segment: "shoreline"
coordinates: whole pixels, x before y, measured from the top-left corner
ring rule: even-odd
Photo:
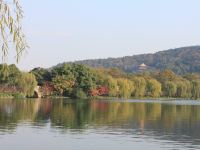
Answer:
[[[25,97],[19,93],[0,93],[0,100],[3,99],[50,99],[54,100],[59,99],[78,100],[111,100],[115,101],[116,99],[116,101],[120,100],[120,101],[124,100],[122,101],[135,100],[139,100],[143,101],[141,100],[150,101],[159,101],[172,100],[170,101],[179,100],[187,101],[194,100],[199,101],[200,99],[190,98],[167,97],[151,98],[153,97],[135,97],[125,98],[113,97],[101,96],[95,97],[79,98],[68,97],[60,96],[51,96],[38,98],[30,97]]]

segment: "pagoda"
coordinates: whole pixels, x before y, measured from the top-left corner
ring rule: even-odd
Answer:
[[[147,69],[147,65],[145,63],[141,63],[143,64],[140,64],[138,68],[140,69],[138,70],[146,70]]]

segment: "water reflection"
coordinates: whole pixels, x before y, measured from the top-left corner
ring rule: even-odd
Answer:
[[[142,137],[150,137],[156,140],[161,141],[159,140],[165,141],[176,142],[190,145],[187,147],[198,147],[200,144],[200,133],[199,129],[200,125],[200,105],[194,105],[192,101],[186,104],[182,103],[162,103],[156,102],[158,103],[137,102],[139,101],[133,102],[96,101],[66,100],[38,100],[0,100],[0,133],[11,133],[15,132],[16,128],[22,124],[28,124],[32,127],[39,128],[50,126],[51,132],[58,131],[63,133],[67,132],[76,133],[86,132],[88,129],[98,134],[107,134],[108,136],[113,134],[135,138]]]

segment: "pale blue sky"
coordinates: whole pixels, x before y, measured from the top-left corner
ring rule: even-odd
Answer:
[[[24,30],[31,48],[24,55],[19,65],[20,68],[26,70],[39,66],[44,67],[49,67],[65,61],[71,61],[83,59],[115,57],[145,53],[150,53],[166,49],[185,46],[196,45],[200,45],[200,0],[126,0],[21,0],[25,14],[24,23]],[[13,62],[13,56],[9,62]]]

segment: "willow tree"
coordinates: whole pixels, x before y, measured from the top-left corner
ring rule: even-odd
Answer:
[[[22,28],[21,23],[23,16],[23,11],[21,6],[19,2],[19,0],[0,0],[0,36],[1,34],[0,40],[0,44],[2,52],[2,58],[3,62],[5,62],[8,55],[8,52],[10,48],[14,48],[16,52],[16,61],[19,62],[19,59],[21,55],[28,46],[26,42],[24,33],[22,32]]]
[[[147,92],[147,96],[150,96],[155,98],[156,97],[160,97],[161,93],[162,93],[161,88],[161,83],[154,79],[149,79],[148,81],[147,79],[147,84],[146,88]]]
[[[119,89],[119,93],[118,91],[119,97],[124,98],[130,98],[133,90],[134,90],[134,86],[133,82],[130,82],[132,81],[125,79],[121,78],[117,80],[118,85]]]
[[[30,73],[21,73],[20,77],[18,79],[17,83],[17,87],[22,94],[24,94],[24,96],[32,97],[34,94],[35,87],[37,86],[37,82],[34,74]]]
[[[138,97],[144,97],[145,96],[146,88],[146,83],[147,85],[145,78],[141,77],[135,77],[131,80],[134,82],[135,88],[134,93],[133,91],[133,96]]]

